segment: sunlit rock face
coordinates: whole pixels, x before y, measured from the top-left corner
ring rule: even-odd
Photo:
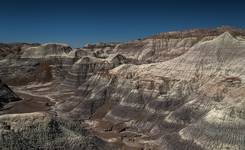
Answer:
[[[178,32],[169,32],[124,43],[110,43],[88,44],[81,48],[73,49],[63,44],[49,44],[37,45],[25,48],[18,53],[18,57],[6,57],[0,60],[1,78],[8,84],[15,86],[10,87],[25,100],[26,98],[37,99],[38,104],[45,100],[45,109],[39,109],[51,114],[50,118],[78,121],[82,129],[86,128],[91,134],[95,135],[106,143],[116,147],[106,147],[113,149],[164,149],[169,150],[184,149],[188,150],[207,149],[244,149],[244,111],[245,47],[245,30],[226,27],[213,29],[201,29]],[[71,130],[75,134],[77,130]]]
[[[146,38],[119,44],[118,44],[114,50],[115,51],[128,57],[129,58],[139,60],[140,62],[141,63],[160,62],[172,59],[181,55],[188,51],[190,48],[199,42],[203,42],[209,40],[210,40],[227,31],[228,31],[235,36],[238,36],[238,38],[242,37],[245,35],[243,30],[230,28],[231,27],[218,27],[220,28],[212,29],[197,29],[184,31],[168,32],[161,33],[158,35],[151,36]]]
[[[8,44],[0,43],[0,58],[2,59],[6,58],[10,59],[11,58],[15,58],[15,59],[20,57],[23,52],[23,50],[28,48],[31,47],[35,46],[39,46],[41,44],[35,43],[31,44],[27,43],[14,43]]]
[[[118,54],[111,54],[106,58],[104,59],[91,56],[86,56],[79,59],[72,65],[65,79],[65,83],[63,83],[64,85],[69,86],[77,87],[81,85],[81,84],[85,82],[93,75],[99,73],[107,72],[112,69],[120,65],[128,62],[127,58],[122,55]]]
[[[21,58],[42,58],[57,57],[61,57],[67,55],[71,50],[71,49],[68,45],[64,44],[54,44],[50,43],[52,44],[43,44],[39,46],[26,48],[21,56]]]

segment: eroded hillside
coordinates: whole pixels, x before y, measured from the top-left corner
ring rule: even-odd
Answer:
[[[81,136],[88,143],[92,138],[93,144],[103,149],[163,149],[167,150],[184,149],[188,150],[207,149],[244,149],[244,97],[245,34],[245,30],[223,27],[214,29],[191,30],[187,31],[162,33],[158,35],[124,43],[109,43],[89,44],[81,48],[74,49],[64,44],[49,44],[21,46],[18,50],[11,48],[0,61],[0,78],[6,83],[10,85],[13,90],[22,100],[13,103],[9,100],[10,104],[1,111],[4,115],[0,117],[0,121],[4,121],[8,118],[5,125],[0,126],[0,130],[5,131],[6,124],[19,121],[24,122],[22,126],[28,129],[28,134],[44,131],[48,135],[40,138],[44,138],[46,145],[53,145],[60,146],[64,139],[69,138],[64,148],[78,149],[85,144],[75,146],[81,142]],[[49,135],[48,129],[38,127],[43,126],[47,127],[50,121],[43,122],[38,119],[40,115],[48,118],[61,128],[62,134],[60,141],[55,135],[53,143],[48,140]],[[23,133],[12,131],[17,130],[18,126],[7,125],[13,138]],[[70,120],[76,122],[76,129],[70,129],[61,120]],[[80,135],[78,129],[85,130],[89,133]],[[37,117],[38,122],[32,122],[27,115],[33,118]],[[6,141],[0,139],[6,149]],[[37,145],[32,140],[30,145]],[[74,147],[71,146],[76,143]]]

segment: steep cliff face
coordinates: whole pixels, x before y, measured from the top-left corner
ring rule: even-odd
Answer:
[[[46,45],[35,47],[27,48],[17,60],[4,59],[0,61],[0,68],[4,70],[0,77],[5,78],[7,82],[15,81],[14,89],[20,93],[48,99],[53,103],[48,112],[54,113],[56,117],[77,120],[93,134],[110,143],[114,143],[119,148],[130,149],[187,149],[244,149],[243,125],[244,121],[243,105],[244,91],[245,40],[243,38],[245,34],[244,30],[223,27],[209,30],[192,30],[180,32],[169,32],[126,43],[103,43],[92,45],[86,45],[82,48],[72,49],[64,45],[50,47]],[[23,72],[31,79],[18,85]],[[5,75],[12,72],[14,68],[15,77]],[[18,73],[20,67],[24,69]]]

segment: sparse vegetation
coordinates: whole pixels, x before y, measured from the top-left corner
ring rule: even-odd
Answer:
[[[24,122],[18,125],[22,127],[17,130],[13,128],[6,129],[0,128],[0,132],[1,136],[0,141],[0,149],[7,150],[17,150],[21,149],[25,150],[30,149],[69,149],[78,149],[76,150],[88,149],[92,150],[105,149],[105,143],[95,137],[90,136],[88,132],[85,129],[81,128],[80,123],[76,122],[52,118],[46,122],[41,122],[32,124],[28,124]]]

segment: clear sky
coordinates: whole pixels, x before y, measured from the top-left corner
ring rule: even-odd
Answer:
[[[86,43],[91,43],[113,41],[125,41],[140,38],[161,32],[194,28],[204,28],[215,27],[223,25],[228,25],[243,28],[245,27],[245,6],[244,2],[236,0],[225,1],[211,0],[144,0],[56,0],[0,0],[0,42],[37,42],[41,43],[50,42],[57,42],[66,43],[74,47],[79,47]]]

